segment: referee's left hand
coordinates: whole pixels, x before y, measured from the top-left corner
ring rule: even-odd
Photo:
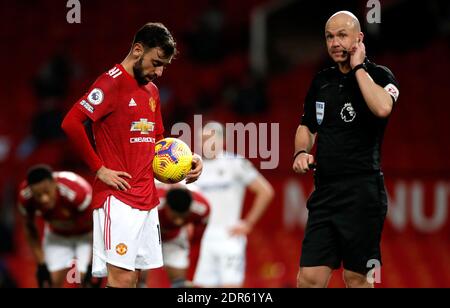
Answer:
[[[186,184],[189,184],[194,182],[197,181],[200,176],[202,172],[203,167],[203,163],[201,158],[199,155],[194,153],[192,163],[192,170],[187,174],[186,179]]]
[[[293,164],[293,168],[294,172],[301,174],[303,174],[307,173],[310,169],[310,165],[314,164],[314,156],[307,153],[302,153],[296,157]]]

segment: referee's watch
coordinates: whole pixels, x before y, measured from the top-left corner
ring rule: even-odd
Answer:
[[[363,69],[367,72],[368,71],[367,68],[366,64],[364,62],[360,64],[359,64],[353,68],[353,73],[355,73],[358,71],[356,70]]]

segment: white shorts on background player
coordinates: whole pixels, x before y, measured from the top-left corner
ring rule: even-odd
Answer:
[[[243,285],[245,276],[246,249],[247,239],[243,236],[233,237],[226,236],[220,237],[215,240],[208,239],[208,240],[203,239],[201,244],[200,255],[194,277],[194,285],[202,287],[218,287],[230,285],[240,286]]]
[[[91,260],[92,244],[92,233],[74,236],[64,236],[54,233],[47,228],[45,228],[43,242],[43,248],[45,261],[50,272],[60,271],[61,270],[71,268],[75,259],[76,261],[76,266],[79,272],[86,273],[89,264]]]
[[[151,211],[143,211],[133,208],[122,202],[113,196],[109,196],[105,202],[104,207],[93,211],[94,227],[94,236],[93,258],[92,275],[95,277],[103,277],[107,276],[107,263],[130,271],[158,268],[163,266],[159,220],[157,208],[152,209]]]
[[[231,229],[239,224],[241,219],[246,189],[260,174],[250,161],[241,156],[224,152],[215,159],[203,160],[203,172],[196,184],[209,202],[211,207],[211,214],[201,243],[200,254],[194,279],[194,285],[209,287],[217,287],[227,285],[242,285],[245,275],[245,267],[246,237],[233,237],[229,235]]]
[[[164,241],[162,246],[164,265],[167,266],[179,269],[187,269],[189,266],[189,258],[190,246],[188,238],[188,234],[187,229],[183,227],[177,237],[167,241]]]

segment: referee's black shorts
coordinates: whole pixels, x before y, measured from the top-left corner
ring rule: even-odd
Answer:
[[[301,267],[328,266],[334,269],[340,268],[342,263],[344,269],[364,274],[373,268],[374,260],[381,265],[380,243],[382,230],[387,211],[387,198],[382,172],[368,174],[348,176],[326,181],[316,178],[316,186],[307,203],[309,214],[303,242],[300,264]]]

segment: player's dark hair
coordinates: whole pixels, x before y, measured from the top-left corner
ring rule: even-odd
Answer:
[[[180,188],[172,188],[167,192],[166,196],[166,200],[167,206],[168,206],[174,211],[178,213],[186,213],[189,209],[191,205],[192,201],[192,196],[189,190],[188,189]]]
[[[145,48],[156,48],[158,47],[162,49],[166,58],[177,55],[176,43],[172,35],[168,29],[164,25],[160,23],[147,23],[137,32],[135,36],[133,41],[133,45],[137,43],[143,44]]]
[[[53,176],[52,173],[53,171],[50,166],[46,165],[35,165],[28,170],[27,175],[27,184],[29,185],[33,185],[41,182],[42,181],[47,180],[45,179],[53,180]]]

